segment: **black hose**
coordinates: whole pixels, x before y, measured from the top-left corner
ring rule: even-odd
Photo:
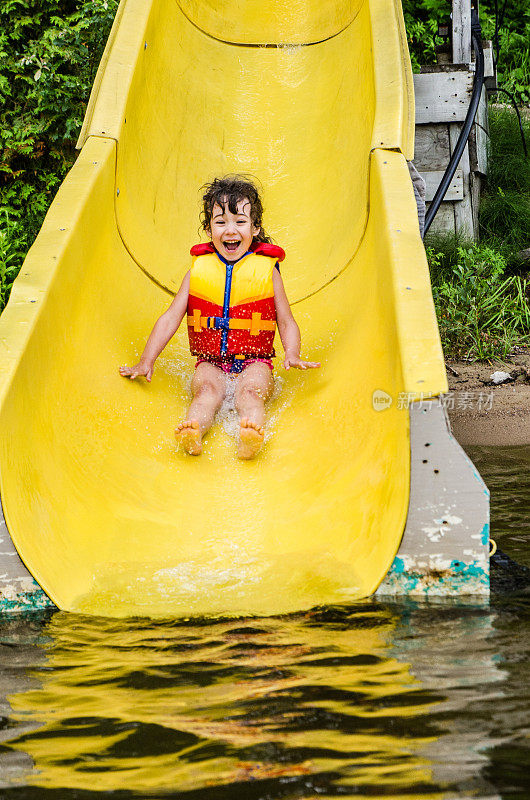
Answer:
[[[507,0],[504,0],[504,4],[499,15],[499,9],[498,0],[494,0],[494,16],[495,20],[494,37],[494,43],[493,56],[494,68],[496,69],[499,56],[500,45],[499,44],[499,34],[503,23],[507,5]]]
[[[498,25],[499,29],[502,27],[507,6],[507,4],[508,0],[504,0],[504,2],[502,10],[500,16]]]
[[[472,127],[478,106],[484,82],[484,54],[482,46],[482,36],[477,12],[473,9],[471,25],[472,43],[475,56],[475,64],[476,68],[471,99],[464,123],[451,158],[427,212],[425,220],[424,237],[427,232],[436,214],[447,191],[459,163]]]

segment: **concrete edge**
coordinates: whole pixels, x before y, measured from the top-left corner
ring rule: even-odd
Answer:
[[[452,434],[446,412],[439,397],[410,403],[411,483],[408,516],[402,542],[387,575],[376,592],[378,598],[406,595],[423,598],[469,596],[489,599],[489,491],[474,465]]]
[[[23,564],[16,550],[6,525],[0,500],[0,616],[5,613],[9,614],[55,608],[55,606]]]

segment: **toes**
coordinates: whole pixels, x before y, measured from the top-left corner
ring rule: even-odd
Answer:
[[[176,432],[179,433],[187,429],[192,429],[199,430],[199,425],[198,421],[194,420],[188,421],[190,420],[186,420],[180,423],[179,423],[176,429]]]
[[[241,420],[241,428],[244,429],[256,431],[259,435],[263,435],[264,431],[263,427],[258,425],[257,423],[252,422],[245,418],[244,420]]]
[[[196,420],[190,421],[188,420],[181,423],[175,430],[175,435],[179,443],[189,455],[197,456],[201,454],[202,448],[201,437],[199,428],[199,424]]]

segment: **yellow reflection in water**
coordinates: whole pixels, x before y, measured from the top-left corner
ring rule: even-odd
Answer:
[[[314,615],[262,620],[178,624],[137,621],[114,621],[57,613],[46,627],[47,664],[33,673],[42,686],[12,695],[9,700],[18,720],[40,720],[41,728],[12,742],[11,747],[31,755],[36,769],[25,781],[34,786],[91,790],[97,782],[98,791],[189,791],[214,786],[226,786],[231,796],[244,796],[244,783],[249,780],[308,779],[308,797],[316,779],[322,793],[331,783],[356,788],[358,797],[372,796],[376,787],[389,798],[393,786],[400,798],[416,796],[414,786],[430,782],[430,763],[420,752],[433,738],[409,735],[400,720],[427,712],[430,703],[411,699],[419,686],[406,665],[389,656],[388,642],[394,626],[391,613],[366,606],[350,616],[346,624],[321,624]],[[421,797],[440,797],[436,792]]]

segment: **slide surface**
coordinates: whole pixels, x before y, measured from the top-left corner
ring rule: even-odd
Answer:
[[[413,155],[414,111],[411,76],[400,6],[391,0],[297,0],[291,3],[255,0],[122,0],[95,83],[80,139],[81,153],[59,192],[20,273],[0,323],[0,473],[2,500],[9,532],[25,564],[58,607],[95,614],[172,616],[282,613],[369,596],[383,579],[397,550],[408,514],[410,462],[408,401],[446,391],[445,372],[407,162]],[[236,460],[236,420],[229,398],[198,459],[178,452],[172,431],[186,409],[193,366],[184,325],[157,361],[152,384],[120,378],[117,366],[136,362],[156,318],[166,309],[190,264],[189,247],[199,240],[200,186],[211,178],[231,172],[251,173],[263,184],[266,230],[288,253],[281,272],[303,339],[303,356],[323,362],[320,370],[284,372],[278,359],[265,448],[254,462]]]

